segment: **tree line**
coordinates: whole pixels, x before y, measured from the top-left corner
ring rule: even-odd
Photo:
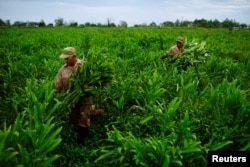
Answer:
[[[132,26],[135,27],[191,27],[189,28],[193,27],[214,28],[233,28],[235,27],[244,29],[249,28],[250,28],[250,26],[245,23],[239,23],[234,20],[226,19],[225,20],[220,22],[217,19],[213,20],[200,19],[196,19],[193,21],[180,21],[178,18],[175,22],[171,21],[165,21],[159,24],[157,24],[154,22],[152,22],[148,24],[145,23],[141,24],[136,24]],[[126,21],[120,21],[118,25],[114,23],[108,18],[106,22],[107,23],[101,24],[103,23],[93,23],[87,22],[83,24],[78,24],[78,22],[73,21],[67,22],[62,18],[58,18],[54,20],[54,23],[50,23],[46,24],[43,19],[39,22],[34,22],[26,21],[28,22],[19,21],[15,21],[12,25],[9,19],[5,21],[1,19],[0,20],[0,27],[128,27],[128,25]]]

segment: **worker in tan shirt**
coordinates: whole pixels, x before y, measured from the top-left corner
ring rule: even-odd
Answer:
[[[104,109],[96,109],[94,103],[93,105],[93,100],[92,96],[86,96],[86,97],[77,103],[75,108],[73,109],[72,110],[69,116],[71,122],[72,122],[78,126],[78,140],[79,144],[82,144],[83,140],[83,138],[87,136],[89,127],[90,127],[91,123],[90,116],[93,115],[97,115],[103,113]],[[76,52],[75,48],[71,47],[66,47],[68,48],[64,48],[62,53],[60,56],[60,58],[64,59],[65,64],[61,66],[61,67],[58,72],[55,79],[55,91],[56,93],[60,93],[62,91],[67,91],[69,88],[69,84],[71,75],[76,73],[77,71],[83,64],[82,60],[78,59],[76,56]],[[89,85],[83,85],[84,89],[85,88]]]
[[[184,44],[184,38],[181,36],[180,36],[176,38],[176,45],[173,46],[166,51],[161,57],[163,59],[167,57],[167,55],[171,55],[173,56],[179,54],[181,52],[182,52]]]
[[[72,47],[68,47],[64,49],[62,54],[61,54],[60,58],[64,59],[65,64],[61,66],[61,67],[58,72],[56,76],[55,85],[56,86],[55,90],[58,94],[59,93],[63,90],[65,91],[68,90],[69,86],[69,81],[72,73],[76,73],[78,68],[82,65],[82,61],[76,57],[76,52],[74,48]]]

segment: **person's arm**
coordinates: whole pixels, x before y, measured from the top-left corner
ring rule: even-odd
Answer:
[[[171,55],[175,55],[176,53],[176,51],[172,48],[171,47],[168,51],[168,54]]]
[[[161,59],[163,59],[168,58],[166,57],[170,55],[170,49],[168,50],[163,54],[162,53]]]
[[[100,108],[96,109],[92,110],[92,111],[91,115],[94,116],[100,115],[103,114],[105,109],[103,108]]]
[[[166,57],[175,55],[176,53],[175,49],[177,49],[175,47],[177,46],[173,46],[169,48],[161,57],[163,59],[167,58]]]
[[[60,69],[57,75],[56,74],[55,85],[55,91],[56,93],[60,93],[62,89],[62,79]]]

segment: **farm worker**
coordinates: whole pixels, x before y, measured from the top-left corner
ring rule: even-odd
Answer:
[[[175,55],[179,53],[183,50],[184,42],[184,38],[182,36],[178,36],[176,39],[176,45],[175,45],[170,48],[163,54],[161,58],[163,59],[167,57],[167,55]]]
[[[76,73],[78,68],[82,65],[82,61],[76,57],[76,52],[75,48],[71,47],[68,47],[63,49],[63,53],[61,54],[60,58],[64,59],[65,64],[61,66],[61,67],[58,72],[55,81],[55,91],[56,93],[60,93],[63,90],[67,91],[69,87],[69,83],[70,77],[72,73]]]
[[[82,139],[87,135],[91,122],[90,118],[90,114],[94,115],[98,115],[104,111],[103,109],[95,109],[95,105],[93,105],[93,100],[92,96],[87,96],[81,101],[77,103],[75,108],[74,108],[70,114],[70,121],[71,121],[78,126],[78,140],[79,144],[82,144]],[[68,90],[69,86],[70,78],[72,73],[76,73],[79,67],[81,67],[83,64],[82,60],[78,59],[76,56],[76,52],[75,48],[71,47],[68,47],[64,48],[62,53],[60,56],[60,58],[64,59],[65,64],[61,66],[61,67],[58,72],[55,79],[55,93],[59,93],[63,90]],[[87,83],[86,85],[83,85],[84,88],[88,87]]]

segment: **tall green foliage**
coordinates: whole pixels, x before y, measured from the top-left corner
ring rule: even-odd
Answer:
[[[50,166],[60,156],[55,154],[53,155],[50,154],[59,144],[61,140],[59,137],[62,128],[58,126],[59,122],[54,121],[55,114],[57,109],[61,104],[60,102],[54,100],[53,93],[54,93],[51,82],[43,81],[35,81],[27,80],[27,85],[25,88],[26,97],[27,106],[24,110],[18,114],[16,119],[13,125],[7,126],[5,123],[4,129],[0,131],[0,136],[1,140],[0,145],[0,162],[1,166]]]
[[[50,165],[57,157],[57,164],[64,166],[189,166],[205,166],[207,162],[207,151],[212,150],[249,150],[249,106],[249,55],[250,37],[248,31],[242,30],[229,32],[223,29],[143,28],[86,28],[30,29],[0,29],[0,52],[2,60],[0,64],[1,97],[0,112],[2,124],[0,148],[1,152],[1,162],[10,166],[19,164],[25,166]],[[95,102],[106,105],[106,110],[101,117],[92,119],[93,125],[83,148],[76,145],[76,136],[73,125],[67,120],[69,111],[78,99],[87,93],[95,94]],[[78,75],[72,78],[70,91],[56,96],[53,95],[53,80],[63,60],[59,59],[62,48],[72,46],[76,48],[78,57],[87,60],[85,65],[79,71]],[[175,38],[180,35],[185,37],[185,51],[175,58],[169,57],[162,61],[160,57],[169,47],[175,44]],[[83,84],[89,84],[89,89],[83,88]],[[64,140],[59,144],[60,140],[59,134]],[[104,80],[113,82],[105,84]]]

